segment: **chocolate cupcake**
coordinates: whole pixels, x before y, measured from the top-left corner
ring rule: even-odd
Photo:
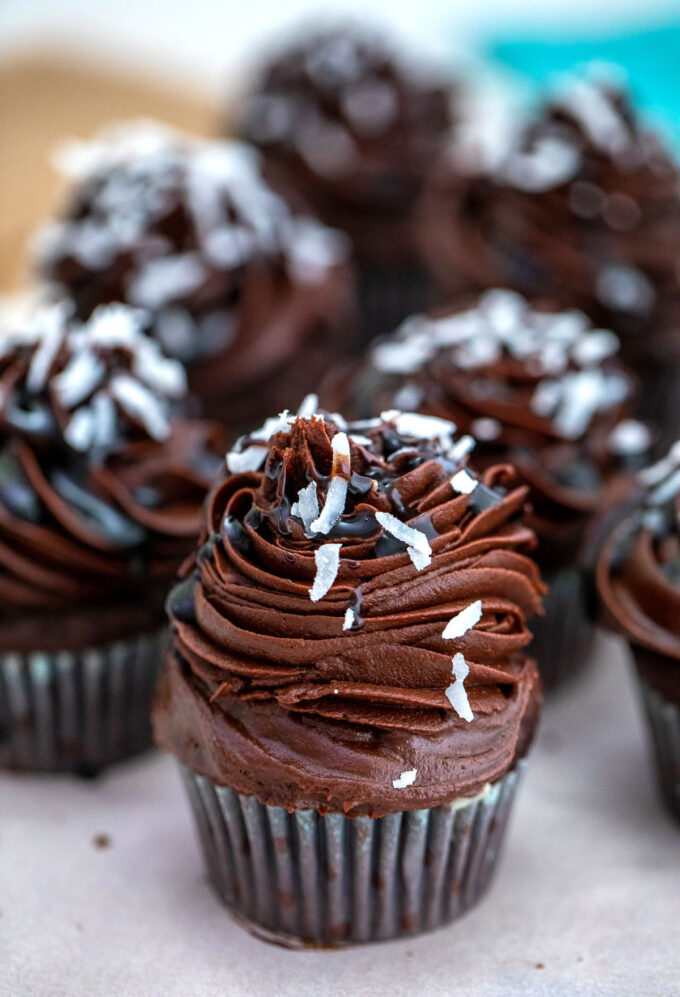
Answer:
[[[349,245],[345,235],[329,230],[309,216],[296,213],[262,181],[257,152],[239,143],[199,142],[149,123],[133,123],[105,132],[96,142],[66,147],[61,164],[76,180],[62,218],[39,234],[38,253],[42,273],[75,301],[79,318],[86,319],[99,304],[118,300],[151,312],[154,333],[167,354],[187,364],[190,388],[202,401],[206,412],[234,427],[251,425],[288,399],[302,398],[331,363],[350,350],[354,333],[353,308],[354,285],[346,261]]]
[[[680,334],[678,330],[678,260],[680,253],[680,205],[678,168],[658,136],[644,129],[622,88],[585,76],[572,81],[516,134],[505,154],[492,164],[456,162],[442,163],[421,205],[420,232],[422,247],[442,296],[449,298],[463,289],[508,286],[530,296],[547,296],[565,307],[580,307],[595,323],[614,330],[620,336],[622,356],[650,389],[639,396],[642,415],[673,423],[675,372],[680,354]]]
[[[176,755],[183,768],[212,884],[235,917],[260,936],[289,945],[340,945],[409,935],[440,925],[465,911],[484,892],[492,873],[521,766],[531,741],[539,707],[538,674],[525,649],[531,638],[525,620],[540,611],[543,586],[530,554],[536,538],[521,520],[526,490],[514,487],[511,468],[495,466],[477,479],[464,468],[470,438],[453,439],[451,424],[406,413],[349,426],[339,417],[283,414],[228,454],[229,475],[216,486],[208,503],[203,544],[168,600],[173,640],[153,711],[157,744]]]
[[[345,26],[324,29],[300,39],[274,57],[255,82],[242,113],[240,133],[264,152],[266,174],[277,188],[307,201],[324,221],[349,233],[360,265],[363,328],[366,338],[391,330],[404,316],[427,305],[427,282],[413,239],[413,207],[435,158],[445,144],[452,122],[450,84],[427,66],[401,54],[381,36],[364,28]]]
[[[597,565],[597,588],[609,623],[629,641],[637,672],[642,701],[647,720],[661,792],[670,811],[680,819],[680,445],[676,442],[666,458],[638,475],[642,491],[627,508],[603,545]]]
[[[515,292],[496,289],[484,293],[467,309],[449,310],[410,319],[393,335],[376,344],[360,374],[351,376],[350,409],[364,416],[407,405],[424,414],[452,420],[461,432],[472,434],[478,442],[471,462],[477,469],[510,462],[528,487],[532,511],[527,520],[539,538],[537,559],[549,588],[545,617],[535,622],[532,652],[537,658],[545,685],[551,687],[580,668],[587,659],[595,624],[583,542],[595,514],[614,501],[631,481],[631,469],[644,462],[651,438],[643,425],[629,419],[635,384],[617,358],[618,338],[608,330],[593,329],[583,313],[577,311],[559,312],[533,306]]]
[[[208,423],[182,420],[176,413],[187,385],[182,364],[163,355],[157,343],[141,334],[138,313],[121,305],[100,306],[85,325],[72,319],[67,303],[35,310],[26,324],[1,330],[0,352],[0,766],[21,770],[61,770],[89,774],[150,746],[149,707],[167,633],[162,607],[167,588],[182,560],[196,544],[204,496],[221,463],[224,434]]]

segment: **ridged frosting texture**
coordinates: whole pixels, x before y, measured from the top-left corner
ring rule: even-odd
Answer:
[[[476,438],[475,459],[482,467],[505,460],[514,465],[531,488],[532,523],[541,540],[566,543],[571,557],[587,517],[600,508],[611,488],[631,466],[643,462],[651,439],[644,425],[628,418],[636,384],[618,358],[619,340],[610,330],[594,328],[585,315],[578,310],[556,311],[534,305],[515,292],[492,288],[465,308],[455,308],[408,319],[396,333],[375,345],[353,389],[360,414],[367,415],[390,407],[411,406],[426,414],[449,419]]]
[[[680,205],[677,167],[659,137],[647,130],[634,112],[625,91],[612,81],[602,81],[591,73],[565,81],[552,98],[491,161],[457,162],[454,170],[443,167],[434,185],[423,233],[426,251],[441,284],[451,287],[458,273],[477,288],[500,282],[528,294],[549,295],[564,305],[582,307],[591,317],[625,335],[654,320],[653,333],[659,338],[658,322],[673,305],[678,291],[677,259],[680,248]],[[640,355],[649,344],[625,344],[626,356]]]
[[[639,491],[622,512],[617,523],[602,546],[597,568],[598,590],[610,622],[636,646],[656,653],[660,658],[642,655],[642,668],[650,682],[669,698],[680,701],[680,444],[676,443],[664,459],[641,472],[638,479]]]
[[[339,416],[284,417],[268,426],[268,439],[243,439],[229,463],[253,468],[228,474],[209,501],[204,543],[168,602],[175,646],[156,704],[155,723],[158,742],[215,781],[292,809],[304,806],[372,815],[430,805],[476,793],[510,769],[530,742],[538,705],[536,669],[523,650],[530,640],[526,619],[539,612],[543,586],[530,555],[535,536],[521,521],[526,491],[512,487],[512,470],[493,467],[479,481],[464,469],[470,439],[453,440],[451,423],[392,412],[386,419],[348,427]]]
[[[223,445],[223,434],[208,423],[185,421],[179,416],[187,383],[182,364],[163,355],[156,342],[144,335],[144,314],[117,304],[98,309],[86,324],[73,319],[68,303],[28,308],[23,318],[7,319],[0,330],[0,594],[4,629],[24,612],[130,600],[133,593],[144,593],[166,585],[199,533],[201,505],[218,465],[217,453]]]

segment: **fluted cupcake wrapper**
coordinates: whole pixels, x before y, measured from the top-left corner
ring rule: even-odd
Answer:
[[[642,677],[638,676],[642,702],[650,734],[653,756],[662,797],[671,813],[680,821],[680,706],[668,700],[646,682]]]
[[[534,638],[528,650],[529,654],[537,660],[544,688],[549,691],[580,672],[588,661],[595,634],[594,614],[591,610],[589,583],[586,573],[576,568],[560,570],[553,574],[543,572],[543,578],[548,587],[548,596],[544,599],[545,617],[531,619],[530,626]]]
[[[87,776],[96,774],[107,765],[144,751],[151,746],[150,711],[154,688],[167,638],[167,627],[147,635],[81,651],[6,653],[0,655],[0,767],[24,771],[68,771]]]
[[[429,306],[431,297],[427,273],[418,263],[414,261],[412,265],[383,265],[365,266],[361,269],[359,285],[359,298],[362,341],[367,343],[379,336],[392,333],[406,317],[423,312]]]
[[[473,905],[486,890],[495,867],[523,762],[479,796],[434,808],[409,811],[372,818],[304,810],[291,813],[280,807],[263,805],[254,798],[220,786],[182,766],[182,772],[196,821],[211,884],[234,917],[253,933],[267,940],[291,947],[338,946],[398,938],[430,930],[456,918]]]

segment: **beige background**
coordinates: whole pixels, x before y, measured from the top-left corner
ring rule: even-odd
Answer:
[[[28,269],[25,250],[31,234],[58,202],[59,181],[49,162],[50,152],[60,140],[74,136],[87,137],[104,124],[125,117],[153,116],[188,130],[205,133],[217,131],[220,111],[207,100],[183,91],[172,93],[151,81],[101,72],[84,64],[68,63],[48,54],[36,53],[13,58],[0,66],[0,291],[7,291],[26,279]]]

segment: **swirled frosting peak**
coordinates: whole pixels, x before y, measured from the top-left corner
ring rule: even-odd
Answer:
[[[101,306],[85,324],[74,319],[67,303],[27,309],[24,319],[12,319],[0,328],[0,610],[3,620],[1,641],[15,648],[12,622],[38,610],[46,632],[50,612],[55,611],[53,637],[64,640],[58,609],[86,612],[94,603],[118,606],[137,601],[142,628],[150,627],[150,606],[156,622],[163,589],[198,536],[202,501],[219,465],[217,456],[224,444],[222,432],[209,423],[184,420],[180,414],[187,381],[182,364],[163,355],[157,343],[143,334],[145,314],[121,305]],[[89,615],[94,627],[92,640],[104,639],[97,627],[103,611]],[[35,648],[38,636],[31,632],[28,642]]]
[[[146,314],[122,305],[101,306],[85,324],[72,320],[71,303],[64,301],[38,308],[21,323],[0,329],[0,423],[8,433],[34,439],[42,437],[100,459],[132,438],[162,440],[170,436],[170,415],[187,391],[185,370],[179,362],[164,356],[157,342],[145,335]]]
[[[598,590],[610,620],[637,648],[638,664],[645,677],[667,697],[680,703],[680,669],[673,664],[680,662],[680,441],[673,445],[666,457],[638,475],[638,494],[629,504],[602,548],[597,567]]]
[[[318,183],[347,200],[365,204],[369,210],[402,209],[417,192],[434,154],[443,146],[452,118],[444,79],[398,51],[399,47],[368,27],[348,24],[322,29],[293,43],[267,66],[245,106],[241,129],[246,138],[262,148],[266,154],[301,172],[300,192],[314,199]]]
[[[154,315],[154,330],[168,354],[190,361],[228,346],[235,333],[236,317],[250,284],[249,275],[265,273],[286,285],[317,286],[348,254],[347,239],[308,216],[295,213],[262,179],[257,151],[241,142],[197,141],[153,122],[133,121],[108,129],[90,143],[70,143],[60,151],[56,162],[75,183],[64,217],[45,228],[39,235],[37,249],[41,267],[49,279],[69,290],[83,319],[99,304],[116,299],[148,310]]]
[[[396,333],[378,343],[369,355],[366,366],[354,385],[357,410],[366,416],[388,405],[410,405],[427,414],[450,419],[479,440],[477,455],[486,465],[506,458],[532,487],[533,523],[541,541],[564,539],[570,557],[586,516],[598,508],[610,486],[622,473],[644,460],[651,438],[645,426],[629,418],[635,383],[618,358],[619,340],[612,331],[594,328],[585,315],[578,310],[558,311],[534,305],[514,291],[496,288],[485,292],[467,308],[454,308],[408,319]]]
[[[259,434],[241,440],[227,460],[231,471],[214,491],[208,506],[204,543],[168,601],[176,653],[168,668],[155,714],[159,742],[217,780],[289,807],[311,806],[376,814],[476,791],[510,767],[529,741],[537,706],[536,668],[523,651],[531,637],[525,621],[540,610],[542,583],[530,556],[535,537],[521,521],[526,491],[513,487],[513,469],[497,465],[478,479],[465,467],[473,439],[455,436],[455,426],[444,420],[391,410],[375,420],[348,425],[340,416],[310,414],[311,404],[304,415],[282,415]],[[418,777],[400,788],[399,774],[415,769]]]
[[[662,321],[678,294],[677,258],[680,251],[680,207],[678,169],[660,137],[648,130],[620,85],[588,73],[564,80],[553,97],[522,125],[492,162],[477,161],[441,168],[424,207],[423,228],[424,249],[439,280],[449,291],[463,282],[480,289],[498,282],[530,295],[550,297],[563,305],[579,306],[593,319],[615,329],[623,338],[624,356],[632,361],[649,354],[648,336],[635,337],[642,327],[657,338],[665,334]]]

